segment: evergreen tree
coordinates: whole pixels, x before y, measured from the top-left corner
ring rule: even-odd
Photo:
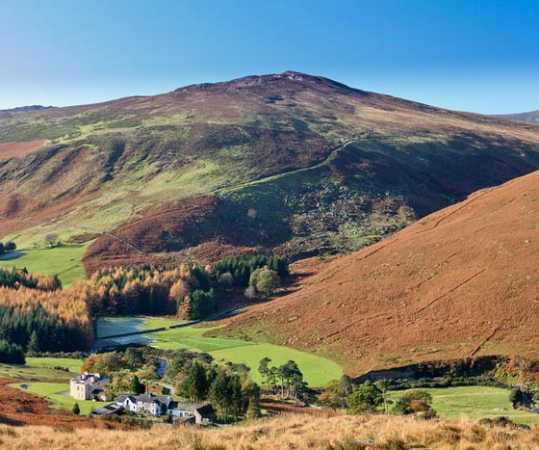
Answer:
[[[80,415],[80,408],[78,404],[79,403],[75,403],[72,408],[72,413],[75,415]]]
[[[215,379],[210,389],[209,398],[219,417],[225,420],[228,420],[230,416],[232,404],[232,394],[229,383],[229,378],[224,370],[220,370]]]
[[[245,395],[248,399],[248,406],[246,416],[249,419],[255,419],[261,417],[260,398],[260,387],[255,383],[250,383],[245,389]]]
[[[347,404],[349,412],[353,414],[358,414],[375,411],[377,407],[383,403],[383,398],[379,389],[370,381],[367,381],[355,388],[353,392],[347,397]]]
[[[258,371],[262,377],[262,378],[265,383],[269,384],[268,376],[270,371],[269,363],[270,364],[271,363],[271,359],[267,357],[265,357],[260,360],[259,364]]]
[[[38,336],[35,330],[34,330],[31,335],[28,345],[27,349],[28,353],[33,354],[39,353],[40,351],[40,344]]]
[[[10,364],[25,364],[25,356],[23,351],[21,347],[2,339],[0,342],[0,362]]]
[[[145,392],[145,388],[144,384],[141,383],[137,375],[134,375],[131,382],[131,391],[137,394],[141,394]]]
[[[209,388],[206,370],[202,364],[195,362],[192,366],[187,377],[183,383],[181,391],[184,396],[194,401],[200,401],[207,398]]]

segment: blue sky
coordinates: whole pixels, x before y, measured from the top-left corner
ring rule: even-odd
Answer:
[[[489,113],[517,112],[539,109],[539,1],[453,0],[392,0],[360,1],[275,0],[271,1],[182,0],[0,0],[0,108],[30,104],[63,105],[87,103],[130,95],[161,93],[189,83],[224,80],[246,75],[294,70],[326,76],[359,88],[386,93],[448,108]]]

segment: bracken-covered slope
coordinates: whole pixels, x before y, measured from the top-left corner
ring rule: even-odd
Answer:
[[[472,114],[457,113],[378,94],[357,90],[327,79],[293,72],[279,74],[247,77],[228,82],[190,86],[159,96],[127,98],[99,104],[64,108],[35,108],[0,112],[0,238],[15,238],[20,247],[43,244],[44,236],[55,232],[63,241],[83,241],[97,238],[86,258],[87,267],[94,267],[120,257],[123,261],[153,258],[157,253],[201,255],[207,257],[268,247],[295,258],[354,250],[378,240],[422,216],[453,203],[480,188],[495,185],[539,168],[539,128]]]
[[[426,217],[389,238],[353,254],[336,258],[320,265],[316,274],[304,280],[302,289],[266,304],[257,306],[230,321],[224,333],[240,334],[322,352],[340,360],[351,374],[359,374],[371,369],[404,365],[411,362],[452,359],[483,355],[518,355],[539,359],[539,171],[494,188],[479,191],[462,202]]]

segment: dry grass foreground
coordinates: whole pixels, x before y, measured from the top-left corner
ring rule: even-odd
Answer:
[[[428,216],[391,237],[358,252],[322,264],[317,273],[303,281],[303,287],[294,293],[265,304],[252,307],[248,311],[229,320],[227,335],[249,334],[257,339],[309,350],[319,349],[338,358],[352,376],[372,369],[393,367],[421,361],[455,359],[483,355],[518,355],[539,359],[539,301],[537,288],[539,280],[539,171],[492,189],[477,192],[465,201]]]
[[[419,448],[437,450],[461,449],[474,450],[506,450],[511,449],[530,450],[539,448],[539,429],[527,430],[518,430],[507,428],[489,428],[466,422],[417,421],[411,418],[374,416],[342,416],[326,419],[301,416],[284,416],[268,421],[261,421],[248,425],[221,429],[199,430],[191,428],[166,428],[156,427],[150,430],[126,431],[39,427],[35,426],[20,428],[0,427],[0,447],[14,450],[41,449],[60,450],[97,449],[134,450],[167,449],[219,450],[244,450],[315,449],[331,450],[382,449],[393,450]]]

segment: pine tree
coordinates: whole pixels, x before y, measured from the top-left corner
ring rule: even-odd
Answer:
[[[137,375],[134,375],[131,382],[131,391],[137,394],[141,394],[145,392],[145,387],[140,381]]]
[[[230,417],[231,399],[232,395],[229,384],[229,378],[224,370],[220,370],[210,389],[209,398],[212,404],[220,417],[226,420]]]
[[[261,417],[260,398],[260,390],[259,386],[255,383],[251,383],[245,388],[245,393],[248,397],[248,408],[245,416],[249,419],[255,419]]]
[[[78,404],[79,403],[75,403],[72,408],[72,412],[73,414],[78,416],[79,414],[80,416],[80,408]]]
[[[202,364],[195,362],[192,366],[188,376],[182,384],[182,394],[192,400],[197,401],[203,400],[207,397],[209,388],[206,370]]]
[[[27,349],[28,353],[33,354],[39,353],[40,349],[40,344],[38,336],[35,330],[34,330],[31,335],[28,345]]]

